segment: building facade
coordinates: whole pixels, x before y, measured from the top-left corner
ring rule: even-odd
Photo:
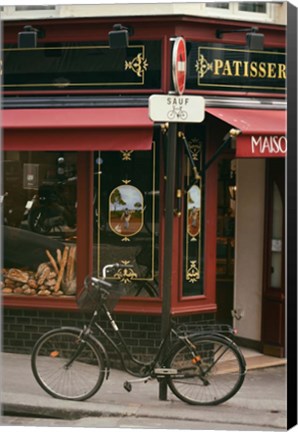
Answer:
[[[3,345],[6,350],[28,351],[40,333],[61,323],[80,322],[83,318],[75,302],[87,274],[101,275],[104,264],[117,261],[128,267],[109,276],[111,280],[120,280],[127,288],[127,296],[117,305],[116,312],[134,352],[147,356],[155,347],[160,336],[165,254],[171,254],[171,315],[179,321],[217,321],[237,325],[240,342],[277,356],[284,356],[285,297],[284,274],[284,196],[286,141],[286,93],[285,24],[258,21],[258,31],[264,35],[264,50],[249,50],[246,44],[246,32],[238,31],[252,27],[252,20],[174,14],[140,15],[125,16],[36,19],[7,19],[4,23],[2,60],[3,74],[3,186],[2,197],[3,219],[3,279],[2,283],[4,323]],[[183,36],[187,45],[187,71],[185,95],[203,95],[206,104],[204,121],[199,123],[178,122],[185,111],[178,96],[169,108],[169,115],[177,118],[175,185],[175,211],[173,215],[173,244],[170,252],[165,241],[165,196],[167,173],[168,128],[166,122],[152,122],[148,114],[148,100],[151,94],[167,94],[173,90],[171,57],[173,37]],[[107,34],[118,21],[131,30],[128,49],[110,49]],[[37,48],[18,47],[18,35],[28,23],[38,30]],[[270,4],[270,12],[279,10],[281,21],[284,5]]]

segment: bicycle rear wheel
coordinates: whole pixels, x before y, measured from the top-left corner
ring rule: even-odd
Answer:
[[[233,342],[219,336],[212,335],[208,336],[198,336],[191,339],[192,345],[192,349],[181,342],[173,351],[169,358],[168,366],[177,370],[177,375],[172,375],[168,377],[168,382],[169,386],[175,395],[182,400],[190,404],[197,405],[216,405],[225,402],[238,392],[244,381],[246,369],[245,362],[242,355],[237,347]]]
[[[33,349],[31,360],[31,365],[34,376],[41,387],[52,396],[56,398],[72,400],[84,400],[89,398],[96,393],[102,384],[105,374],[105,365],[103,357],[97,346],[91,339],[81,340],[80,335],[80,330],[62,329],[55,329],[43,335],[37,342]]]

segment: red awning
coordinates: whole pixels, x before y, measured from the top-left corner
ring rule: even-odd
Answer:
[[[241,131],[241,134],[237,137],[236,150],[236,157],[285,157],[287,149],[286,126],[287,119],[285,110],[265,110],[243,109],[207,108],[206,111],[210,114],[228,124]]]
[[[2,110],[3,146],[5,150],[40,150],[44,151],[69,150],[77,151],[116,150],[151,150],[153,135],[153,124],[148,115],[148,108],[64,108],[52,109],[10,109]]]

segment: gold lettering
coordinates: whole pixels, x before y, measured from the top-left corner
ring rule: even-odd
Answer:
[[[266,63],[262,62],[260,62],[259,65],[259,77],[261,78],[265,78],[266,76]]]
[[[257,77],[258,73],[257,64],[259,63],[255,62],[251,62],[250,65],[250,77],[254,78]]]
[[[268,72],[267,77],[270,78],[276,78],[276,64],[274,63],[268,63]]]
[[[264,61],[259,62],[255,61],[249,62],[250,61],[232,60],[228,60],[214,59],[213,64],[213,76],[219,75],[233,77],[238,77],[242,76],[246,78],[271,78],[286,79],[286,64],[272,63]]]
[[[214,75],[219,75],[219,70],[223,68],[223,61],[220,59],[215,59],[214,62]]]
[[[286,79],[286,65],[284,64],[278,64],[278,78],[281,79]]]
[[[224,75],[233,76],[230,64],[231,63],[227,60],[228,61],[225,61],[224,67],[222,75]]]
[[[248,77],[249,76],[248,71],[249,62],[248,61],[245,61],[243,62],[244,68],[243,76],[245,77]]]
[[[232,62],[232,64],[235,69],[234,77],[235,76],[240,76],[240,66],[242,66],[242,61],[236,60]]]

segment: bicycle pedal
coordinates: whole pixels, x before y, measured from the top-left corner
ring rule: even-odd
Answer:
[[[125,381],[123,385],[124,389],[128,392],[131,392],[132,388],[131,382],[130,384],[127,380],[126,383]]]

